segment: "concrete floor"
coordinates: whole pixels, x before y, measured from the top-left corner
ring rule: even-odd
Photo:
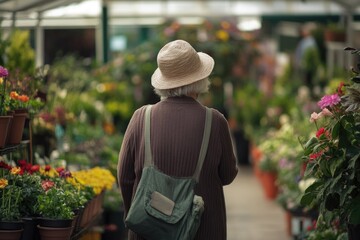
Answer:
[[[286,228],[285,213],[278,204],[274,201],[266,199],[262,189],[260,183],[253,173],[251,167],[245,167],[239,166],[239,172],[234,182],[229,185],[224,187],[227,212],[227,229],[228,235],[227,240],[288,240],[292,239],[286,234]]]

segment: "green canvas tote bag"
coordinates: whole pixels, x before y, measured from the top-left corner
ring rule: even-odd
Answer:
[[[212,117],[211,109],[207,108],[205,125],[202,143],[196,169],[192,177],[186,178],[179,178],[168,176],[157,169],[153,162],[150,145],[150,119],[151,105],[147,107],[145,115],[145,160],[142,175],[127,216],[125,220],[126,227],[144,238],[148,240],[189,240],[194,239],[199,226],[204,207],[204,203],[202,198],[194,194],[194,187],[198,182],[201,170],[206,154],[210,133]]]

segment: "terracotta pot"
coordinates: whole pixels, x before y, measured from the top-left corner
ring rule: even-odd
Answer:
[[[65,228],[73,226],[72,225],[73,219],[58,219],[44,218],[40,217],[39,220],[39,225],[45,227],[61,228]]]
[[[341,32],[337,32],[329,30],[325,30],[324,34],[324,38],[326,41],[333,42],[345,42],[346,38],[346,37],[345,33]]]
[[[10,125],[9,128],[7,136],[7,144],[14,145],[18,144],[21,142],[23,134],[25,123],[25,121],[28,115],[27,113],[16,113],[16,111],[13,115],[13,117]]]
[[[21,236],[23,229],[19,229],[21,230],[0,230],[0,239],[5,240],[18,240],[22,237]]]
[[[72,227],[59,228],[49,227],[43,227],[39,225],[36,227],[38,227],[41,239],[42,240],[69,240],[71,236],[72,231]]]
[[[277,174],[273,172],[262,172],[261,176],[262,182],[263,187],[266,198],[272,200],[276,198],[278,193],[278,188],[276,184]]]
[[[0,229],[3,230],[19,230],[23,228],[23,222],[21,221],[0,221]]]
[[[12,116],[0,116],[0,148],[4,148],[6,144],[7,135],[9,127],[10,120],[12,119]]]

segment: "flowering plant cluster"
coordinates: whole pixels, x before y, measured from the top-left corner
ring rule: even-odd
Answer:
[[[5,115],[6,111],[7,104],[8,99],[5,97],[6,91],[6,81],[8,74],[8,70],[2,66],[0,66],[0,92],[1,90],[0,97],[0,116],[3,115]]]
[[[1,169],[0,188],[0,221],[19,221],[21,217],[20,208],[23,198],[22,192],[22,188],[18,186],[17,181],[18,183],[18,176],[20,172],[20,168],[16,167],[11,167],[4,163],[0,164],[3,169]]]
[[[76,211],[81,208],[96,195],[105,189],[110,189],[113,185],[116,179],[108,170],[97,167],[85,171],[71,172],[62,167],[55,168],[49,165],[43,166],[29,163],[24,160],[19,160],[16,167],[10,165],[3,161],[0,161],[0,220],[10,220],[12,221],[19,220],[23,217],[27,217],[38,216],[56,219],[71,219]]]
[[[32,95],[21,93],[26,91],[27,87],[22,87],[26,89],[19,90],[21,89],[16,89],[11,78],[8,82],[9,73],[8,69],[0,65],[0,93],[1,91],[0,100],[0,115],[6,115],[7,112],[19,109],[27,109],[32,117],[34,115],[45,105],[38,97]],[[16,81],[22,83],[26,81],[31,81],[30,77],[22,80],[21,81],[17,79]]]
[[[310,121],[316,125],[317,131],[313,137],[308,140],[304,146],[304,150],[302,158],[307,165],[305,177],[316,179],[306,190],[300,202],[305,206],[318,207],[319,211],[319,217],[318,221],[323,222],[329,226],[336,220],[340,220],[341,224],[360,224],[360,114],[360,80],[359,73],[355,72],[357,75],[352,78],[352,84],[347,84],[341,83],[335,93],[322,97],[318,104],[321,110],[320,112],[311,114]],[[355,53],[359,54],[359,50],[351,49]]]

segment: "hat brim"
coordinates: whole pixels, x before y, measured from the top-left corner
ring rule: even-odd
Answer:
[[[200,67],[194,72],[190,73],[187,75],[182,77],[174,78],[167,78],[163,76],[159,68],[156,69],[151,78],[151,83],[154,88],[159,89],[171,89],[187,85],[208,77],[211,73],[214,67],[214,59],[206,53],[199,52],[197,53],[200,59]]]

